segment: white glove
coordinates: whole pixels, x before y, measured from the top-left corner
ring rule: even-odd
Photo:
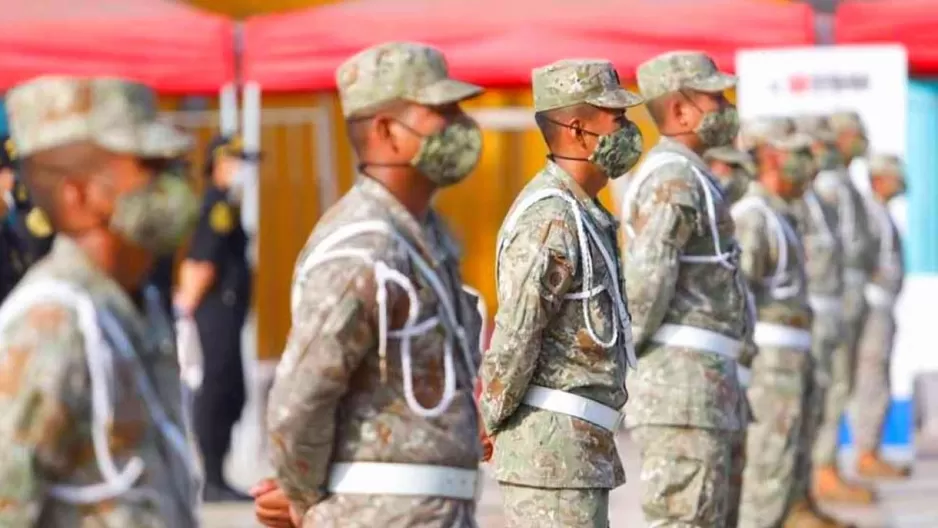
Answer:
[[[176,320],[175,326],[177,342],[177,349],[182,381],[193,391],[197,390],[201,385],[204,377],[204,359],[198,330],[195,320],[191,317],[181,317]]]

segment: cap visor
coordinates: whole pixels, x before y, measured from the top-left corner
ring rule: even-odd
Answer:
[[[780,149],[792,151],[810,149],[813,143],[813,139],[810,135],[802,133],[796,133],[783,139],[777,141],[773,141],[772,145]]]
[[[728,163],[741,165],[754,163],[751,156],[747,153],[730,146],[726,146],[722,147],[718,147],[707,150],[704,155],[704,159],[712,159]]]
[[[153,122],[146,125],[141,133],[140,150],[137,154],[144,158],[174,158],[186,153],[193,148],[193,140],[189,135],[168,124],[161,122]]]
[[[692,81],[687,82],[685,86],[690,89],[702,92],[713,93],[719,93],[736,86],[737,82],[737,76],[720,72],[716,72],[715,74],[705,79]]]
[[[444,79],[421,89],[415,97],[408,99],[414,102],[422,105],[435,106],[456,103],[479,96],[484,91],[482,87],[468,83],[452,79]]]
[[[640,95],[621,88],[601,93],[599,96],[587,98],[586,102],[591,105],[601,108],[616,109],[623,109],[640,105],[645,101]]]

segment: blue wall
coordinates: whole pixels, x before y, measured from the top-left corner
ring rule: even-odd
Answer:
[[[4,103],[2,99],[0,99],[0,135],[6,135],[8,130],[7,123],[5,107]]]

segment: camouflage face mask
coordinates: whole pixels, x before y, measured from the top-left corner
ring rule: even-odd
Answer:
[[[195,225],[199,204],[197,198],[185,179],[172,173],[162,173],[144,188],[122,195],[118,199],[110,222],[111,230],[158,256],[170,255],[178,248]]]
[[[826,145],[817,151],[814,156],[818,170],[834,170],[842,164],[842,158],[839,152],[834,146]]]
[[[465,179],[477,165],[481,157],[482,141],[481,131],[472,120],[466,119],[451,123],[440,131],[422,138],[421,146],[411,163],[418,171],[438,186],[444,187],[456,184]]]
[[[850,145],[849,151],[852,157],[857,157],[864,156],[868,148],[868,142],[865,137],[861,136],[856,136],[853,140]]]
[[[697,126],[694,131],[700,139],[705,148],[711,148],[725,146],[732,144],[737,135],[739,128],[739,120],[737,111],[735,107],[731,105],[727,105],[717,110],[704,113],[700,122]]]
[[[817,165],[812,154],[807,151],[797,151],[795,152],[789,152],[781,168],[781,173],[792,185],[796,189],[803,191],[817,172]]]
[[[629,121],[623,126],[611,134],[599,135],[596,147],[588,160],[601,168],[610,179],[616,179],[622,176],[632,168],[640,157],[643,149],[643,137],[640,130],[633,122]]]

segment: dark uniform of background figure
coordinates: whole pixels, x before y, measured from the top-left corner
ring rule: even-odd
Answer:
[[[175,308],[188,303],[197,323],[204,360],[204,377],[201,388],[196,393],[194,408],[194,424],[205,464],[206,476],[205,501],[241,500],[249,498],[230,488],[224,480],[222,469],[225,456],[231,445],[232,426],[239,420],[246,399],[241,352],[241,331],[249,309],[251,276],[246,256],[247,238],[240,221],[239,194],[242,171],[238,170],[238,161],[247,159],[238,140],[221,137],[212,141],[207,158],[206,187],[198,226],[191,242],[189,252],[181,270]],[[190,274],[196,268],[200,272]]]
[[[54,234],[50,222],[44,213],[32,204],[27,188],[18,176],[17,172],[15,148],[8,137],[1,137],[0,142],[0,192],[3,196],[3,212],[0,224],[0,301],[4,298],[20,280],[30,266],[44,256],[50,250]]]
[[[160,300],[170,319],[173,319],[172,294],[174,283],[175,261],[175,255],[171,255],[158,258],[154,265],[151,275],[148,282],[158,290],[160,294]],[[189,174],[189,166],[185,159],[171,160],[174,169],[173,174],[183,177]]]

